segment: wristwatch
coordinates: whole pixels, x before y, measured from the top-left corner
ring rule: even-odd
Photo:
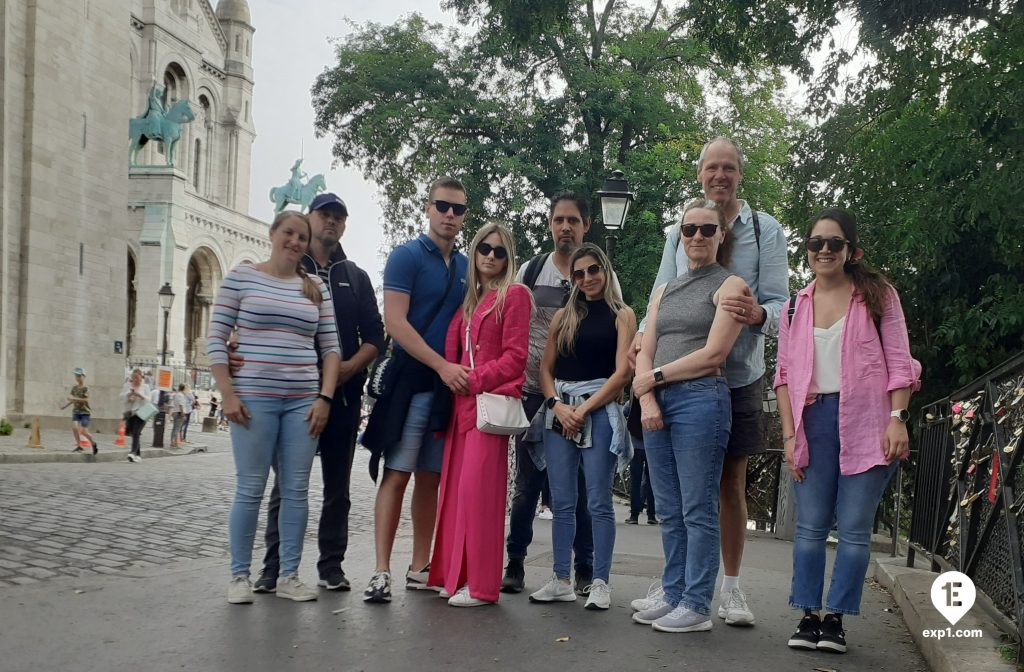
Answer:
[[[897,410],[893,410],[890,414],[892,418],[895,418],[904,423],[908,422],[910,415],[908,410],[904,409]]]
[[[653,372],[654,380],[656,385],[661,385],[665,384],[665,378],[660,366],[653,369],[652,374]]]
[[[558,400],[556,397],[553,396],[548,398],[545,402],[548,409],[553,409],[556,404]]]

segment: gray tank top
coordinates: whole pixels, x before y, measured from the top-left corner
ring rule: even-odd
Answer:
[[[687,273],[668,282],[663,293],[658,310],[656,326],[657,341],[654,362],[655,367],[662,366],[700,349],[706,345],[716,310],[713,300],[714,294],[732,273],[716,263]]]

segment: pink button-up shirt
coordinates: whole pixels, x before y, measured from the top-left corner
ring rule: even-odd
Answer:
[[[841,339],[840,390],[839,412],[840,470],[843,475],[853,475],[887,463],[883,451],[884,434],[891,419],[890,391],[914,386],[920,374],[920,365],[911,357],[905,319],[897,291],[890,286],[883,316],[877,327],[872,315],[855,289],[848,308]],[[774,388],[787,385],[792,408],[795,433],[794,465],[801,468],[809,464],[808,446],[802,423],[803,412],[814,372],[814,319],[813,296],[816,282],[812,283],[797,294],[795,312],[790,325],[784,307],[779,329],[778,354]]]

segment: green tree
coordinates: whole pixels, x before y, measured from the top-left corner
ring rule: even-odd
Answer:
[[[892,8],[905,3],[863,3],[864,41],[860,48],[873,59],[835,99],[815,98],[825,119],[806,132],[797,145],[791,178],[797,189],[789,221],[806,222],[821,205],[835,203],[849,208],[859,217],[868,258],[887,272],[901,292],[911,334],[912,349],[925,366],[926,399],[940,397],[1021,349],[1024,324],[1024,218],[1020,203],[1024,192],[1024,68],[1024,22],[1019,3],[946,2],[940,3],[907,3],[908,16]],[[839,69],[826,67],[819,94],[833,85]],[[831,65],[848,60],[850,54],[838,54]]]
[[[448,173],[464,178],[472,205],[467,234],[492,217],[512,225],[522,258],[547,245],[546,198],[565,187],[593,195],[613,168],[622,168],[637,194],[615,261],[627,297],[642,313],[663,245],[662,229],[682,200],[697,193],[693,167],[700,147],[711,134],[733,134],[747,147],[749,164],[744,193],[764,209],[776,209],[788,196],[780,167],[799,129],[780,93],[784,85],[777,64],[806,67],[801,52],[811,33],[791,15],[770,30],[768,20],[779,17],[783,2],[739,3],[767,7],[756,21],[731,10],[712,21],[715,9],[724,11],[737,3],[698,1],[644,9],[612,0],[600,11],[586,1],[528,2],[450,0],[445,6],[456,12],[464,29],[449,29],[413,15],[390,25],[360,24],[336,44],[337,62],[318,77],[312,91],[318,133],[332,137],[336,160],[359,168],[383,189],[390,238],[407,238],[418,224],[424,186],[437,175]],[[601,242],[604,232],[599,216],[590,238]]]

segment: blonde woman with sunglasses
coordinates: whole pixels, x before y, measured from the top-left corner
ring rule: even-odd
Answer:
[[[445,350],[446,360],[469,368],[466,391],[455,394],[452,418],[446,436],[438,502],[434,548],[427,585],[442,589],[453,607],[474,607],[497,603],[502,577],[505,504],[507,495],[509,437],[480,432],[476,427],[476,395],[486,392],[521,398],[527,358],[532,299],[527,287],[515,282],[514,242],[510,232],[502,224],[492,223],[480,228],[470,246],[472,257],[467,274],[467,290],[461,311],[456,313],[447,332]]]

